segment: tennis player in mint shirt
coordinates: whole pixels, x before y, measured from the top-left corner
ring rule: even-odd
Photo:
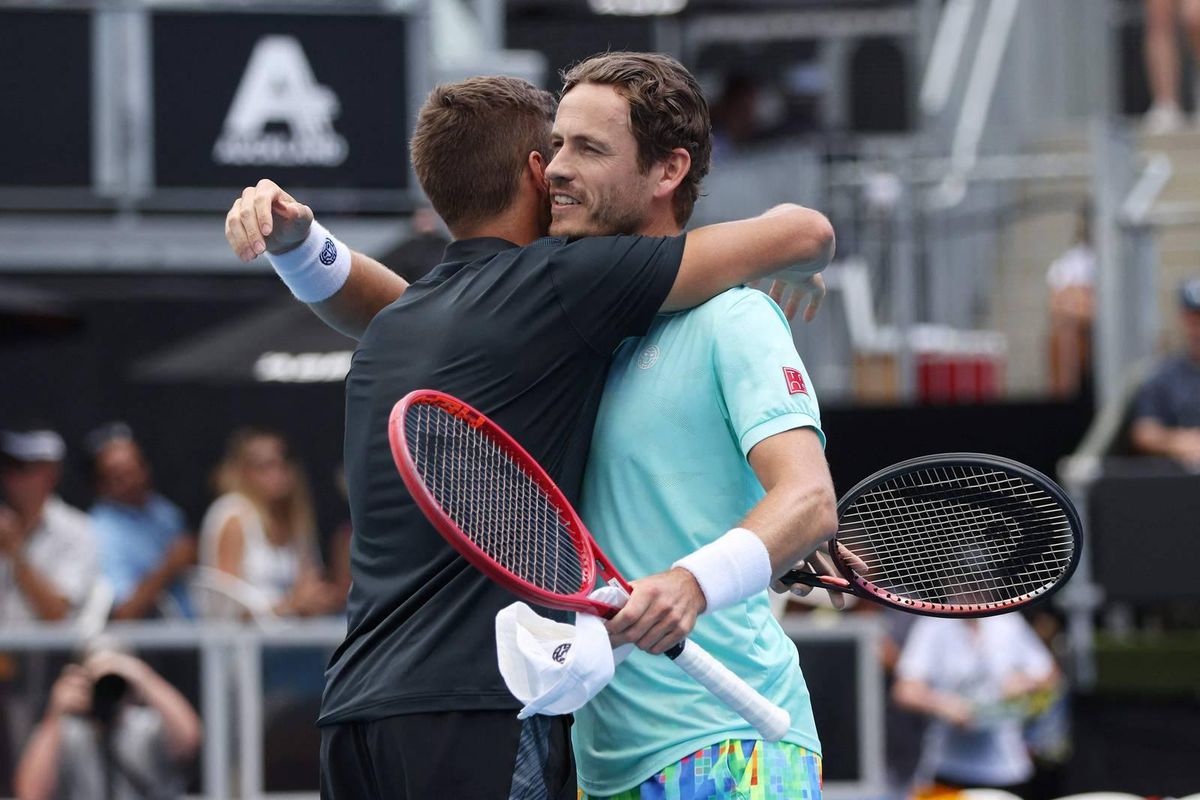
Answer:
[[[626,575],[656,574],[740,525],[751,526],[752,509],[768,495],[762,483],[785,488],[790,470],[827,479],[818,403],[783,313],[767,295],[749,288],[733,289],[688,312],[658,316],[645,338],[627,340],[616,353],[600,407],[583,487],[581,517],[618,568]],[[766,590],[698,617],[690,636],[769,699],[791,712],[792,726],[781,743],[765,743],[750,726],[667,659],[636,649],[618,668],[612,682],[576,714],[573,737],[580,787],[586,798],[617,797],[626,800],[714,797],[814,799],[820,796],[820,744],[796,648],[771,613]],[[771,467],[756,464],[756,449],[785,436],[806,445],[814,463]],[[812,505],[787,496],[775,515],[815,513]],[[634,583],[634,597],[644,588]]]

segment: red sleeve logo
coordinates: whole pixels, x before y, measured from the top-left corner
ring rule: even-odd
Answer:
[[[796,394],[798,393],[807,394],[807,389],[801,372],[793,368],[788,367],[784,367],[783,370],[789,394]]]

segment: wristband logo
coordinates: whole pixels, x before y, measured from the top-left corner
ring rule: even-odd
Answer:
[[[788,367],[784,367],[783,371],[789,394],[807,394],[807,388],[803,376],[798,370]]]
[[[338,254],[336,246],[331,238],[326,238],[319,255],[319,259],[322,264],[326,266],[331,266],[335,263]]]

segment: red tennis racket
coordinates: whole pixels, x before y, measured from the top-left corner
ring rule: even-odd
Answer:
[[[587,598],[600,579],[615,583],[629,593],[632,589],[601,551],[562,492],[541,467],[513,438],[479,411],[445,393],[418,389],[397,402],[390,416],[388,432],[393,456],[403,481],[419,507],[439,533],[472,565],[522,599],[539,605],[611,618],[620,608]],[[780,740],[791,726],[788,712],[772,703],[692,641],[684,641],[667,653],[680,667],[772,741]]]
[[[1016,461],[986,454],[959,453],[924,456],[887,467],[856,484],[838,503],[839,529],[829,548],[834,563],[850,588],[831,584],[828,577],[795,569],[780,578],[784,584],[799,583],[851,594],[907,612],[939,617],[978,617],[1006,613],[1046,600],[1066,582],[1076,569],[1082,549],[1082,529],[1077,512],[1063,491],[1046,476]]]

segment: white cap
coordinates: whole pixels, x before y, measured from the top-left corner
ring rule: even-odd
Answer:
[[[518,716],[522,719],[536,714],[555,715],[575,712],[606,686],[613,676],[616,664],[629,653],[633,646],[620,647],[615,655],[610,645],[607,632],[600,618],[589,614],[578,613],[575,625],[552,621],[537,614],[526,604],[517,602],[501,610],[496,616],[496,634],[499,669],[511,693],[525,704]],[[617,603],[613,597],[596,597],[617,606],[625,601],[622,595]]]
[[[25,432],[8,431],[0,432],[0,452],[18,461],[27,462],[57,462],[63,459],[66,449],[65,443],[59,434],[50,430],[34,430]]]

